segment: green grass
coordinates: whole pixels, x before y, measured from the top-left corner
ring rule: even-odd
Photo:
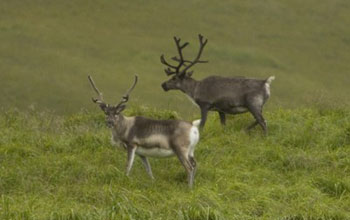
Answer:
[[[250,0],[244,1],[184,1],[107,1],[76,0],[72,1],[13,0],[0,2],[0,104],[5,111],[11,107],[26,109],[31,105],[40,110],[47,109],[60,113],[74,113],[83,108],[93,109],[89,99],[93,94],[87,80],[87,75],[92,74],[109,102],[117,101],[132,81],[132,75],[136,73],[140,74],[140,82],[133,94],[132,102],[179,111],[183,115],[193,115],[197,111],[179,91],[166,93],[161,90],[160,84],[167,79],[159,59],[161,53],[171,58],[176,52],[172,37],[176,35],[191,43],[184,55],[193,56],[198,47],[197,33],[201,33],[210,40],[203,54],[203,59],[209,59],[209,63],[196,66],[194,77],[200,79],[212,74],[230,76],[235,75],[262,78],[275,74],[276,78],[272,85],[271,108],[283,106],[292,107],[308,106],[316,102],[330,106],[339,105],[349,106],[350,33],[350,2],[346,0],[325,0],[321,2],[316,0],[271,1]]]
[[[243,130],[253,120],[249,114],[229,118],[227,127],[222,128],[216,114],[210,114],[208,123],[203,132],[195,153],[198,165],[198,169],[193,190],[188,189],[185,172],[176,158],[150,160],[156,180],[152,181],[147,175],[140,160],[136,159],[130,177],[125,176],[126,153],[110,145],[110,131],[106,128],[103,115],[85,111],[68,116],[60,116],[47,112],[39,113],[35,111],[24,112],[13,110],[0,115],[0,219],[7,219],[192,219],[255,219],[312,220],[326,219],[343,220],[350,218],[350,178],[349,174],[350,162],[350,113],[348,109],[305,108],[296,110],[276,109],[266,113],[270,135],[264,137],[259,127],[247,134]],[[142,107],[134,107],[127,110],[128,115],[140,114],[155,118],[180,118],[176,112]]]
[[[350,219],[350,180],[349,173],[350,121],[349,102],[350,36],[350,2],[346,0],[240,1],[184,1],[139,1],[77,0],[73,1],[15,0],[2,0],[0,6],[0,219],[247,219],[316,220],[327,219]],[[97,108],[91,101],[92,92],[86,76],[92,74],[108,103],[116,102],[129,86],[135,73],[139,74],[140,82],[132,94],[129,115],[147,115],[154,118],[176,118],[193,119],[199,116],[198,109],[192,106],[181,92],[163,92],[159,85],[167,79],[159,59],[161,53],[171,58],[176,52],[172,38],[175,34],[191,44],[184,54],[192,57],[198,48],[197,36],[199,32],[209,39],[202,58],[211,62],[195,66],[194,78],[201,79],[209,75],[238,76],[265,78],[274,74],[276,78],[271,87],[272,96],[265,109],[270,133],[264,138],[259,128],[248,134],[243,131],[253,118],[248,114],[230,118],[227,127],[221,128],[216,114],[211,114],[196,151],[196,157],[199,166],[194,190],[188,189],[184,170],[176,158],[150,160],[156,181],[149,179],[138,159],[129,178],[124,175],[126,154],[109,145],[110,133],[105,126],[103,115],[94,113]]]

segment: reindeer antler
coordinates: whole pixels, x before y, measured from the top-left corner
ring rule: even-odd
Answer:
[[[196,58],[192,61],[191,61],[189,65],[184,68],[181,73],[182,74],[186,74],[186,71],[194,65],[194,64],[199,63],[207,63],[210,61],[203,61],[199,60],[204,48],[208,41],[207,39],[203,40],[204,39],[202,35],[200,34],[198,35],[199,39],[200,45],[199,51]],[[192,70],[191,75],[193,72]]]
[[[103,99],[103,94],[99,91],[94,82],[91,76],[89,75],[88,74],[88,78],[91,85],[94,91],[97,93],[98,97],[99,98],[92,98],[93,102],[94,102],[101,105],[101,104],[105,104],[105,103]]]
[[[120,107],[122,105],[127,102],[128,102],[129,98],[129,96],[132,91],[135,87],[138,81],[138,77],[135,73],[135,77],[133,85],[131,86],[123,96],[121,100],[116,106],[116,108]]]
[[[99,91],[94,82],[91,76],[89,74],[88,78],[93,89],[97,94],[98,96],[98,98],[92,98],[93,102],[99,104],[101,109],[106,112],[106,106],[108,109],[109,105],[104,102],[102,93]],[[133,84],[127,91],[123,96],[121,100],[117,105],[113,106],[113,109],[115,109],[119,111],[119,112],[123,110],[125,106],[122,105],[129,101],[129,96],[132,91],[135,87],[137,83],[138,79],[138,77],[139,76],[135,75],[135,79]],[[120,108],[121,107],[123,108]]]
[[[181,39],[176,37],[174,37],[174,40],[178,51],[179,57],[178,59],[176,56],[171,59],[178,62],[178,65],[176,66],[170,64],[165,60],[164,55],[161,55],[161,63],[162,63],[167,66],[169,67],[165,69],[165,71],[168,76],[174,74],[178,74],[180,70],[180,69],[184,64],[186,62],[183,58],[182,50],[190,43],[186,42],[185,43],[181,45],[180,43]],[[175,70],[172,70],[173,69]]]
[[[182,51],[189,43],[187,42],[181,45],[180,43],[181,39],[174,36],[174,40],[178,51],[179,57],[174,57],[171,59],[179,63],[178,64],[177,66],[176,66],[169,63],[165,60],[164,55],[161,55],[160,59],[162,64],[166,65],[167,67],[165,70],[165,72],[168,76],[174,74],[178,75],[182,75],[186,74],[190,75],[194,72],[193,71],[189,72],[187,72],[194,64],[199,63],[206,63],[209,61],[203,61],[199,60],[205,46],[208,41],[206,38],[205,41],[203,37],[200,33],[199,36],[200,48],[196,58],[192,61],[186,60],[184,59]],[[180,70],[182,66],[184,66],[183,70]]]

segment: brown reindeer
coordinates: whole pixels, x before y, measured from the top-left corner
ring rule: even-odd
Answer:
[[[178,120],[156,120],[147,118],[140,116],[127,117],[122,114],[126,107],[131,92],[136,85],[138,77],[136,76],[133,84],[117,105],[109,105],[104,102],[102,94],[97,88],[90,75],[88,78],[94,91],[98,94],[98,99],[93,98],[93,102],[99,105],[106,116],[106,122],[112,131],[112,143],[121,145],[127,152],[127,159],[126,174],[128,177],[133,164],[135,154],[140,157],[144,165],[149,176],[153,179],[151,167],[147,157],[167,157],[176,155],[184,167],[188,175],[188,184],[192,188],[196,167],[196,162],[194,158],[194,153],[195,147],[199,140],[199,132],[198,127],[200,122],[198,120],[191,123],[186,121]]]

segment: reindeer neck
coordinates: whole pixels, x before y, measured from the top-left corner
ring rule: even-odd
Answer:
[[[130,120],[132,120],[132,118],[126,117],[121,114],[120,113],[117,124],[113,127],[113,135],[115,135],[120,139],[124,139],[127,134],[129,129],[130,129],[130,125],[133,123],[130,123]]]
[[[199,83],[200,82],[192,78],[186,78],[184,79],[183,80],[182,85],[180,89],[183,92],[192,98],[194,98],[195,92],[197,87]]]

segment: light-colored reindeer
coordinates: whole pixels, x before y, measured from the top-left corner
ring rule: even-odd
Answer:
[[[199,132],[198,128],[200,120],[192,122],[192,123],[180,120],[156,120],[138,116],[129,117],[123,116],[122,111],[126,108],[126,104],[129,99],[129,95],[136,85],[138,79],[137,75],[133,84],[117,105],[109,105],[104,102],[102,94],[97,88],[91,76],[88,76],[91,86],[98,95],[97,99],[93,98],[93,102],[99,105],[106,116],[106,122],[112,131],[112,143],[121,143],[123,148],[127,151],[127,161],[126,174],[128,177],[133,164],[135,154],[137,154],[141,159],[149,176],[153,179],[151,167],[147,157],[167,157],[176,155],[184,167],[188,175],[188,184],[192,188],[196,167],[196,162],[194,158],[194,153],[195,147],[199,140]]]

